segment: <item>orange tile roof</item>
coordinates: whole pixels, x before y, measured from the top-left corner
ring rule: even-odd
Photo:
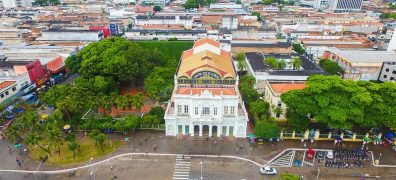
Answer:
[[[8,87],[14,84],[16,82],[14,81],[5,81],[1,83],[0,84],[0,89],[3,89]]]
[[[183,87],[179,87],[177,90],[177,94],[188,95],[192,93],[193,95],[200,94],[205,90],[207,90],[213,94],[214,95],[222,95],[220,94],[227,95],[236,95],[235,89],[233,88],[199,88]]]
[[[46,67],[48,67],[46,68],[52,72],[50,73],[56,73],[64,67],[64,65],[62,57],[58,56],[60,57],[58,57],[51,61],[47,63]]]
[[[305,88],[305,83],[270,83],[270,85],[274,93],[284,93],[293,90],[300,90]]]
[[[205,44],[210,44],[216,47],[220,47],[220,43],[216,41],[209,38],[204,38],[202,39],[201,39],[195,42],[193,47],[197,47],[202,45]]]

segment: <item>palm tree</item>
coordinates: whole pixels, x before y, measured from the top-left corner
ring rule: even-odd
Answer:
[[[144,104],[144,95],[141,93],[137,93],[139,94],[134,95],[133,101],[132,102],[135,108],[140,112],[141,108]]]
[[[296,57],[292,59],[293,60],[289,62],[293,67],[293,69],[298,70],[300,69],[302,65],[302,61],[301,61],[300,57]]]
[[[21,130],[15,125],[11,125],[13,126],[8,127],[5,132],[5,136],[6,135],[8,140],[13,143],[15,143],[19,142],[22,138],[21,137],[21,133],[20,135]]]
[[[62,137],[60,133],[60,130],[54,126],[48,126],[47,130],[46,128],[46,133],[48,140],[50,144],[54,144],[58,149],[58,153],[60,157],[61,155],[60,145],[62,141]]]
[[[236,58],[238,63],[237,66],[239,70],[240,74],[241,77],[243,72],[243,71],[247,69],[247,64],[245,58],[245,54],[241,52],[237,54],[237,58]]]
[[[286,61],[282,59],[283,60],[278,60],[277,65],[277,69],[281,70],[285,68],[287,63],[286,62]]]
[[[98,143],[100,144],[102,152],[104,152],[104,142],[106,138],[105,134],[101,133],[98,133],[100,134],[97,134],[95,138]]]
[[[68,149],[72,151],[73,151],[73,159],[75,159],[76,149],[78,148],[79,144],[74,140],[73,140],[69,142],[68,145]]]
[[[264,60],[264,62],[268,65],[273,69],[276,69],[278,64],[278,60],[276,58],[272,57],[266,57]]]
[[[44,147],[39,144],[40,141],[44,138],[37,133],[31,133],[29,134],[28,134],[26,139],[25,140],[28,145],[35,145],[39,146],[42,150],[46,152],[51,156],[52,156],[50,151],[48,147]]]

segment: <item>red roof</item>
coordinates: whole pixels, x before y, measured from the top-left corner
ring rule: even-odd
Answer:
[[[57,73],[64,68],[64,65],[62,57],[61,58],[60,56],[55,59],[49,62],[48,62],[46,66],[49,71],[53,74],[56,74]]]
[[[183,87],[179,87],[177,90],[177,94],[181,94],[186,95],[192,94],[193,95],[200,94],[205,90],[207,90],[212,93],[210,94],[217,95],[222,95],[220,94],[227,95],[236,95],[235,90],[234,88],[197,88]]]
[[[204,38],[202,39],[201,39],[195,42],[193,47],[197,47],[202,45],[205,44],[210,44],[217,47],[220,47],[220,43],[216,41],[209,38]]]
[[[14,81],[5,81],[1,83],[0,84],[0,89],[3,89],[8,87],[14,84],[16,82]]]
[[[274,93],[284,93],[293,90],[300,90],[305,88],[305,83],[270,83],[270,85]]]

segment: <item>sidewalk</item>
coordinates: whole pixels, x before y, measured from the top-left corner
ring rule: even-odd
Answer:
[[[100,161],[116,155],[127,153],[136,152],[145,153],[146,151],[150,153],[191,154],[204,155],[229,155],[242,157],[264,164],[269,160],[285,149],[290,148],[301,148],[301,142],[297,140],[286,140],[274,143],[274,149],[272,152],[271,143],[265,142],[264,144],[253,147],[250,144],[246,139],[226,140],[219,140],[217,146],[212,141],[200,140],[178,139],[175,137],[165,137],[164,132],[148,131],[139,131],[133,134],[124,135],[120,134],[110,134],[112,141],[118,140],[122,140],[126,137],[129,137],[129,142],[113,153],[103,157],[92,160],[92,163]],[[36,170],[38,163],[23,154],[21,155],[15,150],[14,146],[4,141],[0,142],[0,169],[31,170]],[[377,158],[380,151],[382,155],[380,164],[396,164],[396,153],[391,151],[389,148],[383,148],[370,144],[369,149],[373,151],[376,158]],[[56,170],[80,166],[90,164],[88,162],[70,166],[54,166],[42,165],[40,170]],[[333,142],[323,141],[313,143],[313,148],[329,149],[333,149]],[[344,148],[350,148],[359,147],[361,143],[346,142]],[[22,167],[19,167],[16,163],[15,158],[17,155],[24,160]],[[10,154],[7,151],[7,145],[14,149],[14,153]],[[139,145],[139,142],[143,141],[146,136],[148,141]],[[237,147],[236,143],[239,147],[242,143],[242,149],[238,148],[236,152]],[[310,146],[310,142],[306,142],[308,149]],[[156,145],[156,151],[152,148]],[[82,132],[79,136],[84,136]],[[134,149],[132,152],[131,145]]]

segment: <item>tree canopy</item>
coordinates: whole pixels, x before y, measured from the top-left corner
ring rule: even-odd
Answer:
[[[372,82],[368,82],[345,80],[337,76],[329,76],[317,75],[309,77],[306,88],[302,90],[289,91],[289,92],[282,94],[281,98],[284,103],[296,113],[301,116],[305,115],[312,114],[317,121],[325,124],[332,128],[343,129],[350,129],[354,126],[361,127],[379,127],[386,126],[392,128],[396,127],[396,114],[391,112],[396,112],[396,105],[394,100],[396,97],[396,83],[387,83],[377,84]]]
[[[254,130],[254,134],[258,137],[260,138],[267,139],[279,137],[280,129],[279,125],[272,119],[273,120],[263,120],[256,123]]]
[[[294,43],[292,46],[293,50],[297,52],[298,54],[303,55],[305,53],[305,49],[300,45],[302,44]]]
[[[323,68],[326,71],[332,75],[340,75],[344,73],[344,72],[343,68],[338,65],[337,62],[332,61],[328,59],[321,59],[319,62],[319,66]]]
[[[189,9],[198,8],[201,6],[207,6],[213,3],[215,3],[218,1],[216,0],[187,0],[184,5],[183,5],[185,9]]]

